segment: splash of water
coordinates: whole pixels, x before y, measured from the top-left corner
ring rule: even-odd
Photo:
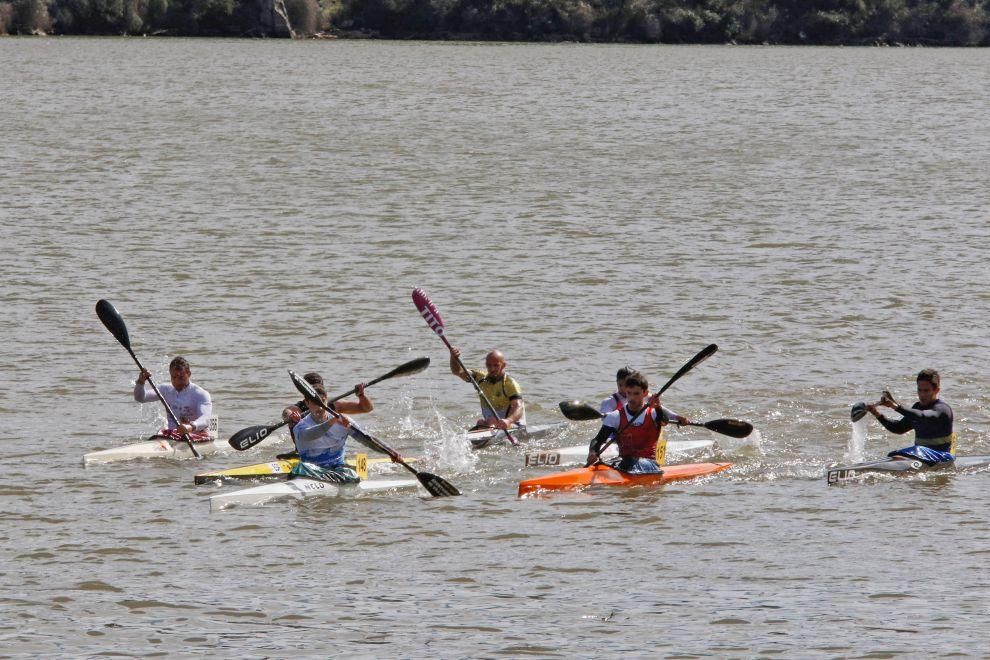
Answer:
[[[852,431],[847,446],[847,450],[845,458],[848,462],[862,462],[864,455],[865,443],[867,435],[867,417],[864,417],[858,421],[851,423]]]

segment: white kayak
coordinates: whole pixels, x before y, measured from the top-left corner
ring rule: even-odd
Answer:
[[[566,465],[582,463],[587,459],[589,448],[587,444],[537,451],[525,452],[525,467]],[[698,440],[694,441],[667,441],[667,455],[687,453],[693,451],[718,448],[718,443],[713,440]],[[616,446],[613,442],[602,454],[603,459],[616,457],[618,454]]]
[[[919,460],[900,456],[890,457],[869,462],[831,468],[827,471],[826,480],[829,485],[851,480],[864,475],[873,474],[907,475],[925,472],[952,472],[962,470],[986,467],[990,466],[990,456],[959,456],[953,461],[929,465]]]
[[[187,442],[181,440],[176,442],[163,438],[154,438],[148,440],[85,454],[83,458],[83,466],[144,458],[189,459],[194,457]],[[219,439],[219,419],[215,415],[210,418],[208,429],[210,440],[192,443],[201,456],[209,456],[230,447],[228,443]]]
[[[84,466],[120,461],[145,458],[188,459],[194,457],[187,443],[183,441],[174,442],[163,438],[162,439],[150,440],[85,454],[83,458]],[[193,443],[197,451],[202,456],[209,456],[225,449],[229,449],[229,444],[224,440],[209,440],[211,441]]]
[[[463,436],[471,443],[472,448],[479,449],[498,444],[510,445],[505,432],[499,429],[487,428],[468,430]],[[524,427],[514,428],[509,431],[517,441],[522,442],[543,437],[566,426],[562,423],[542,425],[531,425]]]
[[[260,505],[273,500],[290,498],[301,499],[312,497],[356,497],[368,493],[416,489],[420,485],[417,479],[379,479],[363,480],[356,484],[338,484],[307,478],[298,478],[283,482],[264,485],[211,496],[210,501],[211,512],[237,505]]]

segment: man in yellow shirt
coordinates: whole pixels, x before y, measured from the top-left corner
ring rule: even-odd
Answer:
[[[483,418],[478,420],[477,426],[485,426],[502,429],[509,429],[526,426],[525,408],[521,388],[515,379],[505,373],[506,363],[504,356],[500,351],[494,350],[487,354],[485,362],[487,373],[479,370],[464,371],[459,362],[460,352],[458,348],[450,346],[450,368],[452,373],[466,382],[470,382],[473,378],[495,410],[490,409],[483,398],[479,396]]]

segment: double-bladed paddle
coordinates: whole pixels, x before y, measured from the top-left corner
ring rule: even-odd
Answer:
[[[232,435],[228,441],[233,448],[241,451],[246,450],[256,445],[278,429],[287,424],[288,420],[284,420],[267,426],[259,425],[245,428]],[[405,376],[418,373],[426,369],[430,363],[430,357],[421,357],[410,361],[365,384],[366,387],[397,376]],[[357,389],[353,389],[332,399],[328,403],[335,402],[355,393]]]
[[[422,288],[415,288],[412,293],[413,302],[428,325],[440,338],[449,350],[453,349],[445,334],[445,326],[437,308]],[[467,375],[475,389],[493,415],[498,416],[498,413],[471,373],[465,366],[459,357],[455,357],[456,361],[459,366]],[[508,429],[502,429],[510,443],[516,447],[519,443]]]
[[[458,489],[444,479],[436,475],[416,470],[403,459],[396,451],[363,430],[349,418],[339,413],[320,399],[316,392],[310,384],[290,370],[289,375],[298,391],[303,395],[306,400],[316,404],[338,419],[347,421],[355,439],[369,448],[387,455],[395,462],[400,464],[415,475],[428,492],[435,497],[460,495]]]
[[[703,427],[711,431],[736,438],[744,438],[751,434],[754,429],[750,423],[744,421],[732,419],[716,419],[705,422],[693,422],[686,424],[679,424],[679,426],[694,426]],[[589,404],[578,401],[564,401],[559,404],[562,414],[569,419],[576,421],[586,421],[605,417],[599,411]]]
[[[146,371],[138,359],[131,347],[129,336],[125,322],[111,303],[103,298],[96,303],[96,313],[103,324],[108,330],[128,352],[141,371]],[[165,408],[168,416],[181,432],[193,455],[197,458],[202,458],[194,446],[191,439],[182,427],[180,422],[153,381],[149,376],[148,381],[158,398]]]
[[[677,371],[658,392],[657,396],[661,395],[672,385],[683,376],[699,364],[707,359],[718,350],[717,344],[710,344],[703,349]],[[599,456],[608,447],[625,431],[634,420],[634,418],[630,418],[598,451]]]

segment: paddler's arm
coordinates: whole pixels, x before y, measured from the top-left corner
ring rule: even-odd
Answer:
[[[333,404],[334,408],[339,412],[348,414],[363,413],[371,412],[374,408],[372,401],[365,395],[365,384],[357,384],[354,389],[358,396],[358,402],[346,401],[338,401]]]
[[[939,402],[933,408],[925,410],[914,408],[906,408],[901,405],[897,405],[894,410],[902,415],[903,417],[916,420],[927,419],[933,420],[943,418],[948,420],[951,416],[947,405],[943,403]]]
[[[524,412],[524,402],[520,396],[515,396],[510,401],[508,413],[504,418],[493,417],[493,422],[496,427],[502,429],[510,429],[518,423],[522,419]]]
[[[615,430],[608,426],[603,425],[596,436],[591,442],[589,446],[589,452],[586,464],[591,465],[597,462],[600,458],[600,451],[605,442],[614,434]]]
[[[466,382],[470,382],[470,378],[466,371],[461,366],[459,362],[460,352],[458,348],[451,346],[450,349],[450,357],[449,361],[451,373]]]
[[[913,426],[910,419],[903,417],[898,420],[892,420],[881,414],[874,403],[866,406],[867,410],[874,415],[880,424],[889,431],[896,434],[904,434],[912,430]]]
[[[146,388],[145,383],[151,376],[150,372],[146,369],[142,369],[135,383],[133,394],[135,401],[144,403],[156,400],[157,396],[154,391]]]
[[[212,401],[208,392],[201,390],[204,396],[201,400],[198,406],[199,416],[188,422],[192,427],[192,432],[199,431],[203,431],[209,429],[209,424],[212,414]]]

